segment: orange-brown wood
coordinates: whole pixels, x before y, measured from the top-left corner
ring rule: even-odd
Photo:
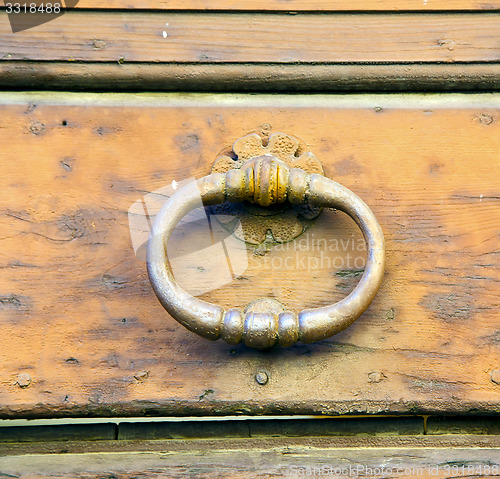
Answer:
[[[500,405],[499,299],[500,295],[499,208],[500,95],[385,96],[353,96],[110,95],[30,94],[3,94],[0,99],[1,184],[0,261],[0,416],[26,416],[138,414],[339,413],[499,411]],[[207,175],[217,154],[243,133],[284,131],[305,140],[324,165],[325,173],[360,195],[374,211],[387,238],[387,265],[383,287],[366,313],[343,333],[317,344],[264,352],[203,340],[176,323],[160,306],[149,285],[143,259],[133,253],[127,215],[130,205],[149,192],[182,179]],[[273,296],[295,311],[337,301],[356,285],[365,252],[357,247],[360,233],[344,214],[325,211],[310,230],[285,249],[247,250],[248,268],[235,279],[201,297],[224,306],[243,306],[260,296]],[[201,225],[178,237],[178,251],[186,253],[207,246],[208,231]],[[196,287],[220,276],[226,267],[222,262],[205,268],[188,259],[183,265],[195,273]],[[261,370],[269,376],[268,384],[258,385],[254,375]]]
[[[496,1],[485,2],[477,0],[401,0],[390,2],[386,2],[379,0],[355,0],[348,2],[325,0],[289,0],[285,2],[281,0],[253,0],[245,2],[234,0],[218,0],[214,1],[200,0],[189,0],[185,1],[177,0],[160,1],[156,0],[141,0],[132,2],[123,0],[109,0],[105,3],[94,0],[80,0],[76,6],[78,8],[111,9],[155,9],[170,10],[174,9],[189,10],[252,10],[305,11],[359,11],[363,10],[374,11],[396,11],[401,10],[405,11],[466,10],[491,10],[500,8],[500,3]]]
[[[277,62],[281,63],[310,62],[491,62],[500,61],[500,14],[391,14],[340,15],[306,14],[291,15],[279,14],[247,14],[205,13],[191,14],[84,12],[70,12],[61,17],[32,29],[12,33],[6,14],[0,15],[0,58],[4,60],[22,60],[108,62]]]

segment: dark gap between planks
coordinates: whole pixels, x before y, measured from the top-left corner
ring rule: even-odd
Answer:
[[[117,423],[45,425],[35,426],[8,426],[0,427],[0,443],[11,443],[61,441],[87,441],[196,439],[289,437],[401,436],[436,435],[500,435],[500,416],[404,416],[400,417],[335,417],[300,419],[273,419],[257,418],[247,419],[199,420],[175,421],[166,419],[152,422],[129,422],[126,418]]]

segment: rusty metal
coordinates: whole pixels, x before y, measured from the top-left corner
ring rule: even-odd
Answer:
[[[221,338],[230,344],[244,343],[255,348],[263,349],[275,346],[290,346],[297,342],[309,343],[327,338],[347,328],[365,311],[378,291],[383,278],[385,258],[385,245],[383,233],[373,213],[361,199],[345,187],[322,175],[310,174],[299,168],[289,168],[283,161],[271,156],[262,156],[249,160],[238,169],[233,169],[223,173],[214,173],[191,183],[176,192],[163,206],[156,218],[148,245],[147,264],[150,281],[159,300],[172,317],[188,329],[203,337],[213,340]],[[315,207],[326,207],[339,209],[351,216],[361,229],[368,247],[367,263],[363,276],[353,291],[344,299],[332,305],[303,311],[299,313],[288,311],[275,299],[265,298],[253,302],[243,311],[237,308],[226,310],[221,307],[193,297],[181,288],[174,278],[166,256],[166,244],[176,224],[190,211],[199,205],[200,196],[204,205],[220,204],[225,201],[238,202],[246,200],[263,207],[280,204],[287,201],[293,205],[309,204]]]
[[[288,201],[265,206],[247,202],[227,203],[211,206],[212,213],[220,224],[238,238],[250,244],[259,245],[263,243],[274,244],[287,242],[296,238],[310,227],[321,212],[321,208],[312,207],[308,204],[291,205]],[[241,137],[234,142],[230,151],[225,151],[218,156],[212,168],[212,173],[226,173],[231,170],[242,168],[248,161],[261,156],[271,156],[283,162],[290,168],[300,168],[309,173],[324,174],[323,166],[319,160],[309,149],[305,142],[300,139],[284,133],[279,132],[269,135],[272,126],[264,123],[258,131]],[[262,191],[265,191],[265,185],[262,185]]]

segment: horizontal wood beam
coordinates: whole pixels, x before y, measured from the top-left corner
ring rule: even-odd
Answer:
[[[500,448],[500,435],[470,434],[463,434],[417,435],[365,436],[361,435],[318,437],[313,436],[297,437],[228,437],[187,439],[120,440],[114,439],[88,440],[84,438],[77,441],[69,439],[64,440],[64,449],[70,454],[78,454],[88,452],[155,452],[168,450],[174,453],[196,452],[202,446],[209,450],[217,450],[236,451],[244,449],[283,447],[295,447],[308,446],[315,449],[352,448],[368,447],[377,448],[464,448],[468,447],[485,448]],[[26,454],[58,454],[61,450],[61,441],[55,440],[24,443],[0,443],[0,456],[18,456]]]
[[[0,87],[10,89],[89,91],[216,91],[222,92],[235,91],[241,92],[256,91],[306,92],[317,91],[344,92],[389,91],[498,91],[500,87],[500,64],[443,64],[341,65],[327,64],[319,65],[279,64],[183,64],[169,63],[157,64],[147,63],[131,64],[103,63],[32,62],[0,61]]]

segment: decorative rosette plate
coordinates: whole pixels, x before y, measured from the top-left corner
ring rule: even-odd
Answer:
[[[306,205],[292,205],[288,203],[273,205],[264,208],[248,201],[237,203],[227,203],[211,206],[211,212],[224,227],[238,238],[250,244],[259,245],[266,243],[274,244],[290,241],[296,238],[312,225],[313,220],[320,214],[321,208],[313,207]],[[264,131],[261,135],[254,133],[249,134],[235,141],[231,151],[223,152],[217,159],[212,168],[212,173],[225,173],[233,169],[239,169],[249,160],[264,156],[270,156],[282,161],[290,168],[300,168],[310,174],[316,173],[323,175],[324,171],[320,162],[303,141],[288,134],[277,132],[267,138]]]

